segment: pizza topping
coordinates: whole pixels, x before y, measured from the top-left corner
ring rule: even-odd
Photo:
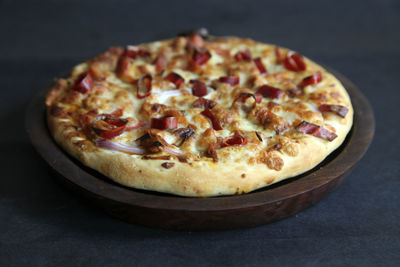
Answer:
[[[77,91],[81,93],[85,93],[91,90],[92,88],[93,80],[92,76],[88,73],[82,73],[77,79],[71,89]]]
[[[149,74],[145,74],[138,80],[137,85],[137,98],[142,99],[147,97],[151,94],[152,86],[152,76]]]
[[[237,61],[251,61],[252,57],[250,51],[248,50],[242,50],[244,51],[239,51],[239,52],[235,54],[234,59]]]
[[[207,155],[211,157],[212,158],[214,162],[216,162],[218,161],[218,157],[217,150],[221,148],[222,147],[223,139],[221,137],[217,137],[216,140],[210,143],[208,148],[207,151]]]
[[[201,97],[207,95],[207,87],[203,82],[196,80],[191,80],[190,83],[193,84],[192,90],[192,94],[196,96]]]
[[[281,52],[279,47],[275,47],[274,52],[275,52],[276,60],[276,64],[280,64],[284,61],[284,57]]]
[[[175,164],[174,162],[165,162],[161,164],[162,167],[166,169],[172,168]]]
[[[238,76],[221,76],[218,81],[222,83],[226,83],[231,85],[233,86],[239,84],[240,80]]]
[[[319,110],[322,112],[332,112],[338,115],[343,118],[345,117],[348,112],[348,108],[344,106],[340,105],[335,105],[323,104],[319,106]]]
[[[222,143],[222,147],[233,146],[243,146],[247,144],[247,139],[241,135],[242,134],[238,131],[235,131],[233,136],[228,137],[224,139]]]
[[[283,118],[270,111],[270,108],[266,107],[259,107],[261,108],[253,109],[250,114],[250,117],[255,117],[261,125],[270,130],[275,130],[276,134],[280,134],[289,128],[289,125],[287,121]]]
[[[128,120],[119,118],[116,118],[104,115],[99,115],[93,120],[92,124],[92,128],[96,134],[103,138],[107,139],[111,139],[119,135],[124,131],[126,126],[128,122]]]
[[[205,110],[201,112],[202,115],[210,119],[211,122],[214,130],[220,130],[224,129],[222,127],[214,115],[211,111],[210,109],[206,108]]]
[[[193,56],[192,60],[193,58],[194,63],[198,65],[202,65],[206,64],[211,57],[211,55],[209,51],[205,49],[201,48],[195,48],[194,51]]]
[[[300,72],[305,70],[306,69],[306,65],[301,55],[292,51],[290,51],[287,55],[284,61],[284,65],[286,69],[296,72]]]
[[[174,131],[174,133],[178,135],[182,140],[182,142],[178,145],[180,146],[195,133],[193,129],[191,127],[188,127],[184,128],[180,128]]]
[[[256,66],[260,72],[262,74],[266,74],[267,72],[267,71],[260,57],[257,58],[256,59],[255,57],[254,62]]]
[[[329,141],[333,141],[337,136],[335,133],[330,131],[326,129],[321,126],[317,125],[304,121],[303,121],[298,125],[296,126],[296,130],[306,134],[312,135]]]
[[[197,47],[203,47],[204,45],[204,39],[198,34],[196,33],[194,33],[189,36],[188,35],[187,49],[189,49]]]
[[[178,121],[176,117],[170,116],[166,116],[168,117],[158,118],[152,118],[151,121],[151,128],[162,130],[171,129],[177,128],[178,124]]]
[[[145,154],[146,150],[135,145],[128,145],[117,142],[115,142],[108,140],[100,138],[95,141],[96,146],[104,148],[106,148],[114,150],[136,154],[141,154],[139,155]]]
[[[127,57],[134,59],[137,57],[146,57],[150,56],[150,53],[147,51],[141,48],[134,46],[127,46],[122,56]]]
[[[260,142],[263,142],[263,140],[260,135],[256,130],[255,133]]]
[[[171,72],[171,73],[167,75],[164,79],[169,81],[175,84],[176,88],[179,88],[182,83],[184,83],[184,79],[178,74],[174,72]]]
[[[317,71],[319,72],[314,73],[314,74],[303,79],[300,85],[301,87],[305,87],[309,85],[313,85],[318,83],[322,80],[322,76],[321,72]]]
[[[240,95],[236,97],[233,102],[234,103],[238,101],[240,102],[244,102],[248,99],[247,98],[251,97],[253,98],[255,103],[260,103],[262,100],[262,95],[257,93],[255,94],[247,93],[243,92],[239,94]]]
[[[165,53],[164,55],[163,53],[158,56],[157,57],[154,62],[155,68],[156,68],[156,72],[158,73],[162,72],[165,68],[167,64],[167,59],[165,55]]]
[[[283,93],[283,90],[280,89],[269,85],[263,85],[258,89],[256,94],[262,95],[264,97],[268,98],[277,99],[281,97]]]
[[[258,94],[254,94],[242,92],[235,98],[232,104],[232,108],[234,106],[236,102],[246,103],[244,102],[246,102],[248,98],[252,97],[254,100],[253,105],[253,109],[256,105],[256,104],[261,102],[262,100],[262,95]],[[249,112],[250,110],[246,111]]]
[[[194,103],[193,101],[192,107],[201,108],[205,109],[203,108],[212,109],[217,103],[215,101],[207,99],[200,97]]]
[[[133,80],[129,72],[129,68],[131,65],[131,60],[129,57],[125,56],[121,56],[118,61],[117,64],[116,71],[117,77],[127,82],[132,82]]]

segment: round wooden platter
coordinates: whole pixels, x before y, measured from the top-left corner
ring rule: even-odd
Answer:
[[[50,135],[45,122],[45,109],[44,100],[48,89],[41,90],[32,100],[28,108],[26,116],[26,127],[32,142],[37,151],[58,175],[57,176],[61,182],[78,193],[86,197],[109,214],[125,221],[166,229],[192,231],[229,229],[255,226],[285,218],[298,212],[316,203],[336,188],[365,153],[374,135],[375,123],[372,110],[367,100],[356,86],[343,76],[334,71],[329,70],[339,78],[350,94],[355,111],[354,124],[343,145],[312,170],[304,174],[247,194],[206,198],[190,198],[133,189],[119,185],[95,171],[84,166],[79,162],[68,155],[55,143]]]

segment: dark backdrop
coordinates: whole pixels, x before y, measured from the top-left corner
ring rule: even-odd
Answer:
[[[232,265],[359,265],[400,265],[400,209],[399,205],[400,173],[399,140],[400,8],[399,1],[208,1],[80,1],[12,1],[0,0],[0,108],[1,128],[0,133],[1,163],[0,194],[0,266],[33,266],[65,264],[86,266],[119,265]],[[49,169],[30,145],[23,124],[25,108],[30,98],[39,90],[48,85],[57,74],[67,71],[75,64],[99,53],[111,45],[135,44],[173,36],[180,31],[205,25],[214,35],[237,35],[289,47],[337,70],[354,82],[369,99],[374,109],[377,123],[376,136],[368,152],[339,189],[313,207],[285,220],[255,228],[223,232],[191,233],[168,232],[125,223],[111,218],[89,205],[54,181]]]

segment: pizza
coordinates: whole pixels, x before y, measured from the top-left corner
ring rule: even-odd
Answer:
[[[188,32],[171,39],[124,47],[112,47],[103,53],[74,67],[69,77],[59,79],[48,93],[46,99],[48,127],[56,142],[67,152],[82,163],[124,186],[184,196],[203,197],[223,195],[243,194],[304,173],[317,165],[342,144],[352,125],[353,110],[349,96],[340,81],[318,64],[292,50],[243,38],[210,36],[204,30]]]

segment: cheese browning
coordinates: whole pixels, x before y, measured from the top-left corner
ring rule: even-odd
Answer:
[[[285,165],[285,156],[296,157],[299,153],[299,137],[306,135],[321,139],[321,143],[333,141],[336,137],[336,128],[345,121],[346,115],[351,105],[347,98],[342,97],[333,77],[320,67],[304,58],[300,54],[278,47],[259,43],[252,40],[230,37],[204,37],[194,31],[189,35],[167,40],[123,48],[115,46],[93,59],[79,65],[73,69],[71,77],[59,80],[49,93],[45,101],[51,116],[64,120],[76,131],[68,137],[77,139],[74,143],[78,149],[110,149],[96,146],[98,139],[107,139],[126,147],[125,151],[141,151],[136,153],[131,153],[132,157],[150,159],[175,158],[182,162],[245,162],[251,165],[263,164],[272,170],[279,172]],[[163,162],[162,167],[167,170],[174,170],[174,162]]]

